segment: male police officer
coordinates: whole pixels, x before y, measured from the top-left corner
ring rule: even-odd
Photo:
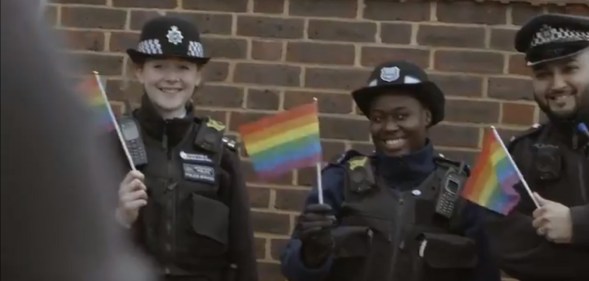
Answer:
[[[499,280],[498,269],[488,260],[485,237],[477,223],[477,207],[463,204],[456,196],[468,172],[464,164],[435,156],[433,145],[427,137],[427,129],[444,119],[444,95],[419,67],[401,60],[380,64],[371,74],[368,86],[352,93],[356,103],[370,121],[370,130],[376,150],[375,154],[366,156],[354,151],[348,151],[338,160],[327,167],[322,174],[324,204],[318,204],[318,190],[314,189],[308,198],[294,234],[281,258],[283,273],[291,281],[335,280],[340,281],[382,281]]]
[[[523,26],[516,35],[515,46],[518,51],[525,53],[527,62],[533,72],[534,98],[549,120],[546,124],[536,127],[513,139],[509,145],[509,150],[534,194],[536,200],[541,207],[537,208],[522,187],[518,185],[522,200],[514,212],[504,218],[492,215],[489,222],[489,229],[492,233],[492,243],[501,261],[502,268],[511,275],[523,281],[536,280],[589,280],[589,165],[588,161],[589,89],[589,18],[552,14],[536,16]]]

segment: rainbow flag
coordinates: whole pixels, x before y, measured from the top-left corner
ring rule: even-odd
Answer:
[[[110,112],[110,105],[105,97],[102,93],[101,85],[98,84],[98,75],[89,75],[77,85],[76,89],[84,98],[92,111],[97,124],[101,128],[107,131],[112,131],[115,127]],[[101,82],[102,86],[105,84]]]
[[[516,206],[520,199],[519,193],[514,189],[514,185],[523,180],[517,167],[512,160],[494,127],[487,131],[483,143],[483,148],[472,171],[470,176],[466,182],[461,194],[466,199],[481,206],[499,213],[506,215]]]
[[[313,103],[302,105],[276,115],[264,118],[252,123],[241,125],[239,130],[245,145],[246,150],[253,163],[254,169],[260,178],[267,179],[275,178],[291,170],[306,167],[310,167],[320,162],[322,158],[322,150],[320,140],[317,103]]]

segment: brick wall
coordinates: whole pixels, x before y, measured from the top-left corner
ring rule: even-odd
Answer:
[[[108,79],[107,90],[114,104],[127,98],[136,103],[141,93],[136,82],[124,83],[124,77],[130,75],[129,61],[123,50],[135,44],[142,24],[148,19],[160,13],[182,16],[195,21],[203,32],[206,52],[214,57],[206,71],[207,84],[195,98],[201,113],[210,115],[226,123],[232,132],[244,122],[310,101],[314,95],[319,99],[321,115],[321,130],[326,160],[349,148],[369,150],[370,146],[365,119],[359,115],[349,95],[350,91],[364,84],[371,67],[385,59],[408,59],[424,67],[446,92],[448,99],[446,120],[431,131],[438,149],[450,156],[472,159],[481,143],[482,127],[493,124],[507,135],[539,121],[540,113],[531,99],[531,88],[522,56],[514,52],[512,45],[514,34],[519,25],[534,15],[549,11],[589,15],[589,4],[561,4],[586,1],[558,1],[561,5],[530,4],[519,1],[506,4],[495,1],[436,1],[348,0],[55,0],[47,7],[46,18],[65,34],[70,54],[88,63],[88,69],[95,69]],[[246,160],[244,166],[247,171],[256,236],[256,252],[260,263],[261,281],[280,280],[278,264],[279,253],[294,225],[294,219],[315,177],[312,169],[295,171],[272,184],[257,183]]]

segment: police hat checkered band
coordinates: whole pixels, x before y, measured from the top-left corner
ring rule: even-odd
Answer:
[[[200,42],[192,41],[190,41],[189,44],[188,48],[188,52],[187,54],[188,56],[197,57],[201,58],[204,57],[204,53],[202,45]]]
[[[162,47],[158,39],[146,39],[148,40],[141,41],[138,45],[137,50],[142,53],[152,55],[159,55],[163,54]]]
[[[586,41],[589,41],[589,32],[585,31],[580,31],[572,30],[564,28],[555,28],[548,25],[543,25],[541,29],[535,34],[529,47],[533,47],[549,43],[558,42]]]

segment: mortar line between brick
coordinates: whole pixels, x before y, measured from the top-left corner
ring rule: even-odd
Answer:
[[[437,2],[433,1],[432,1],[430,5],[430,21],[435,22],[437,22],[438,21],[437,16]]]
[[[357,0],[356,17],[357,20],[361,20],[363,17],[363,12],[365,7],[364,0]]]
[[[268,209],[273,212],[281,210],[276,209],[276,190],[272,189],[271,188],[269,195],[269,202]],[[276,212],[278,213],[280,212]],[[295,171],[296,173],[296,170]]]
[[[491,43],[491,28],[490,26],[486,26],[484,29],[485,34],[484,35],[484,42],[485,48],[490,49]]]
[[[513,26],[513,7],[511,5],[507,5],[506,14],[506,21],[507,25]]]
[[[417,42],[417,38],[419,30],[419,24],[415,23],[412,23],[411,25],[410,23],[411,29],[410,46],[419,46]]]
[[[176,10],[182,10],[183,8],[183,0],[177,0],[176,5],[175,11]]]
[[[104,32],[105,38],[104,43],[103,50],[105,50],[105,52],[109,52],[110,50],[110,44],[112,33],[110,32]]]
[[[381,44],[382,44],[382,26],[380,22],[376,23],[375,41],[376,43]]]
[[[106,2],[106,6],[111,7],[113,6],[113,0],[107,0]]]
[[[261,260],[258,261],[269,261],[267,260],[271,259],[271,244],[270,239],[266,238],[262,238],[264,239],[264,247],[265,249],[264,258]]]
[[[289,239],[290,237],[289,235],[285,235],[266,233],[257,231],[255,236],[256,238],[271,239]]]
[[[130,25],[131,27],[131,12],[128,8],[126,11],[126,15],[124,27],[123,31],[124,30],[131,30]]]
[[[247,101],[249,97],[249,94],[250,88],[244,88],[243,97],[244,97],[242,101],[241,108],[245,109],[249,109],[247,107]]]
[[[234,14],[231,14],[232,25],[231,30],[231,35],[235,36],[237,33],[237,14],[233,13]]]
[[[499,102],[499,108],[498,117],[499,121],[498,121],[499,123],[503,123],[504,107],[504,102]]]
[[[253,13],[254,11],[254,0],[248,0],[247,4],[247,8],[246,9],[248,13]]]
[[[503,54],[503,74],[508,75],[509,75],[509,55]]]
[[[289,4],[290,0],[285,0],[284,3],[283,9],[283,13],[282,16],[288,16],[290,12],[289,9],[290,4],[289,6]]]

